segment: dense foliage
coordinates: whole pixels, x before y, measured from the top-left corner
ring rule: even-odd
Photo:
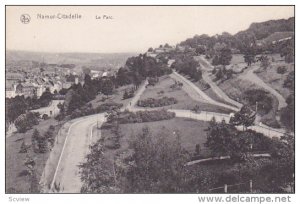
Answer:
[[[193,57],[192,57],[180,56],[182,57],[178,57],[171,67],[175,69],[178,73],[181,73],[187,75],[196,81],[200,80],[202,77],[202,72],[200,66],[197,61],[194,60]]]
[[[164,97],[160,98],[148,98],[143,100],[139,100],[137,103],[138,106],[143,107],[160,107],[176,104],[177,102],[177,100],[173,97]]]
[[[257,104],[257,111],[263,115],[269,113],[269,112],[273,107],[273,102],[272,98],[268,92],[261,89],[247,89],[243,94],[243,99],[246,100],[247,104],[250,105],[253,110],[255,110]]]
[[[15,125],[18,131],[19,132],[23,133],[30,129],[35,125],[39,124],[39,115],[38,113],[28,112],[24,114],[21,114],[15,121]]]

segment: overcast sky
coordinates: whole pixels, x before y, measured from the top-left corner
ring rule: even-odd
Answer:
[[[197,34],[207,34],[212,35],[221,33],[224,31],[234,34],[239,31],[247,29],[252,22],[260,22],[272,19],[288,18],[294,16],[294,8],[278,6],[274,7],[269,6],[253,7],[228,7],[186,7],[153,7],[76,7],[27,7],[6,7],[6,34],[7,49],[52,52],[100,52],[104,53],[121,52],[144,52],[150,47],[157,47],[161,44],[168,43],[173,45]],[[48,15],[57,15],[58,13],[65,14],[79,14],[83,18],[74,20],[64,20],[60,19],[46,20],[38,19],[37,14]],[[23,14],[27,14],[31,17],[31,21],[27,24],[22,24],[19,17]],[[96,15],[102,17],[103,15],[112,16],[111,20],[96,19]]]

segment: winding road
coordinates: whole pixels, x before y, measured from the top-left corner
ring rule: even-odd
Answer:
[[[82,183],[80,178],[78,165],[83,162],[88,152],[92,139],[92,131],[97,122],[101,125],[105,120],[105,113],[87,116],[70,121],[69,125],[65,134],[67,134],[63,146],[55,171],[50,187],[47,192],[53,193],[80,193]],[[196,86],[182,76],[175,72],[170,76],[173,78],[180,81],[184,84],[185,90],[189,92],[193,91],[192,95],[200,101],[205,101],[212,104],[221,106],[236,111],[240,110],[235,107],[215,101],[208,96]],[[177,118],[178,117],[192,118],[197,120],[210,121],[214,116],[217,121],[221,121],[224,119],[227,123],[230,119],[230,115],[210,112],[201,111],[200,113],[195,113],[188,110],[173,110],[167,110],[175,113]],[[136,108],[135,105],[146,88],[147,82],[146,80],[140,87],[132,99],[126,107],[122,108],[122,110],[128,109],[127,110],[133,111],[146,110],[142,108]],[[257,125],[255,125],[248,128],[260,132],[270,137],[279,137],[283,135],[283,133],[273,129],[264,127]],[[242,129],[242,127],[237,127],[238,129]],[[59,185],[59,189],[55,188]],[[46,164],[45,170],[47,168]]]
[[[232,99],[222,90],[213,82],[209,76],[209,73],[206,71],[205,70],[212,70],[213,68],[211,64],[202,56],[199,56],[197,59],[200,64],[201,64],[204,69],[204,71],[202,75],[203,79],[208,83],[213,91],[221,98],[227,102],[239,108],[239,109],[244,105]]]
[[[101,126],[106,119],[105,117],[105,113],[102,113],[75,119],[65,125],[69,127],[62,127],[62,129],[67,129],[67,131],[62,131],[66,136],[54,174],[53,178],[50,185],[50,189],[45,190],[50,193],[80,193],[81,188],[82,184],[80,177],[78,165],[84,161],[89,149],[89,145],[91,144],[92,140],[92,132],[93,128],[97,123]],[[135,95],[126,107],[122,108],[121,111],[123,111],[126,109],[134,111],[134,106],[144,91],[147,84],[146,80],[140,87],[137,91]],[[47,161],[45,169],[50,168],[54,168],[50,165],[54,162]],[[52,150],[50,154],[54,152]],[[51,155],[48,157],[51,158]]]
[[[235,111],[239,111],[239,108],[216,101],[211,98],[205,93],[201,90],[194,84],[190,81],[181,75],[174,71],[170,76],[172,78],[183,83],[183,87],[182,89],[192,98],[197,101],[202,102],[210,103],[210,104],[222,107]]]
[[[259,66],[255,66],[255,67],[246,71],[245,74],[240,75],[239,77],[244,80],[247,80],[256,84],[266,90],[270,93],[276,97],[279,103],[278,106],[278,110],[280,110],[282,108],[287,106],[287,104],[283,96],[271,87],[268,85],[253,72],[257,71],[260,67]]]

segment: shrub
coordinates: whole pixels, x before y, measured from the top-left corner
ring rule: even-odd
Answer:
[[[277,73],[280,74],[284,74],[287,70],[288,69],[284,66],[279,66],[277,69]]]
[[[128,90],[126,89],[123,95],[123,99],[125,99],[132,98],[134,95],[134,88],[132,88]]]
[[[106,103],[99,105],[96,109],[96,113],[100,113],[115,109],[118,109],[122,107],[123,105],[124,104],[114,103],[116,102],[112,102],[110,103]]]
[[[95,108],[93,108],[90,106],[84,106],[79,109],[74,110],[70,116],[71,120],[72,119],[80,117],[94,114],[98,113],[102,113],[110,110],[117,109],[121,108],[123,106],[122,104],[111,102],[113,103],[106,103],[102,104]]]
[[[157,77],[149,77],[148,81],[148,85],[151,86],[155,86],[155,84],[159,82],[159,78]]]
[[[255,106],[257,102],[258,104],[257,103],[258,109],[258,111],[264,114],[268,113],[273,107],[272,104],[273,101],[271,96],[269,96],[268,92],[265,91],[260,89],[250,89],[252,90],[248,90],[243,93],[243,98],[248,102],[250,106]]]
[[[180,81],[175,81],[174,84],[173,84],[169,87],[173,90],[177,89],[181,89],[183,87],[183,83],[179,82]]]
[[[177,103],[177,100],[173,97],[164,97],[162,98],[156,99],[152,98],[148,98],[144,100],[139,100],[137,103],[138,106],[143,107],[160,107],[165,106],[172,105]]]
[[[23,141],[21,145],[19,153],[27,153],[28,151],[28,149],[30,146],[26,144],[24,140]]]
[[[110,123],[114,123],[112,122],[117,121],[121,124],[132,123],[137,123],[150,122],[154,121],[167,120],[171,119],[175,117],[175,113],[171,112],[167,112],[169,111],[163,109],[163,110],[143,111],[132,112],[126,111],[120,113],[119,116],[110,119],[109,122]],[[102,129],[103,128],[111,127],[108,125],[103,125]]]
[[[47,114],[43,114],[42,119],[46,120],[50,118],[49,117]]]
[[[15,121],[15,125],[18,131],[19,132],[23,133],[30,129],[35,125],[39,124],[38,117],[39,117],[38,114],[31,112],[29,112],[25,114],[21,114]]]

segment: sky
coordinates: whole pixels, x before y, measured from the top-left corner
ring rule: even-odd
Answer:
[[[186,39],[195,35],[207,34],[210,35],[220,34],[225,31],[234,34],[249,27],[252,22],[261,22],[273,19],[286,19],[294,16],[294,7],[290,6],[198,6],[183,6],[179,7],[171,6],[128,6],[124,7],[118,6],[80,6],[76,7],[60,6],[6,6],[6,50],[20,50],[44,52],[93,52],[106,53],[129,52],[144,52],[150,47],[157,47],[161,44],[169,43],[170,45],[174,45]],[[81,19],[57,19],[57,14],[74,14],[81,15]],[[20,19],[22,14],[26,14],[30,16],[30,22],[27,24],[22,23]],[[42,15],[55,15],[56,19],[42,19],[38,17]],[[103,15],[110,16],[111,19],[103,19]]]

